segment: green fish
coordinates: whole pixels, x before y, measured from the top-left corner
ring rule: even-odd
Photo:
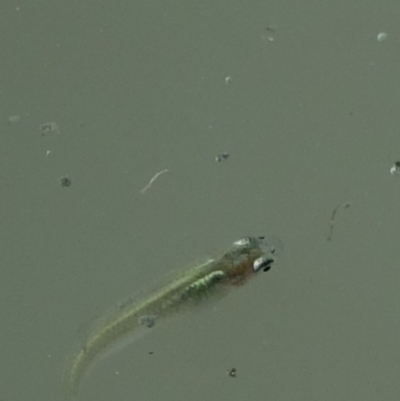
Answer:
[[[230,288],[234,288],[244,284],[259,271],[268,271],[274,261],[275,249],[268,244],[264,237],[249,237],[237,241],[224,253],[220,257],[209,260],[188,270],[165,286],[134,302],[119,308],[118,313],[108,319],[94,332],[90,335],[81,349],[77,352],[65,374],[64,385],[67,395],[72,398],[77,395],[84,375],[87,371],[99,357],[108,353],[111,349],[131,336],[139,330],[144,328],[148,330],[157,324],[162,319],[168,317],[189,306],[199,304],[214,295],[218,296],[226,294]]]

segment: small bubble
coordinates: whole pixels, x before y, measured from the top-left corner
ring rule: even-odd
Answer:
[[[382,32],[378,34],[377,37],[378,42],[382,42],[386,40],[388,36],[388,34],[384,32]]]

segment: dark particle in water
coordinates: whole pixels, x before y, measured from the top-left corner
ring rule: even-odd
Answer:
[[[48,134],[59,134],[60,132],[58,125],[54,122],[48,122],[41,125],[41,135],[44,136]]]
[[[328,241],[332,241],[333,231],[336,221],[336,215],[339,209],[346,209],[350,207],[351,205],[351,203],[349,202],[345,202],[340,204],[335,207],[331,214],[331,217],[329,223],[329,233],[327,239]]]
[[[62,177],[60,180],[61,186],[66,187],[67,187],[71,186],[72,182],[71,181],[68,177]]]
[[[218,162],[222,162],[227,160],[230,155],[228,154],[230,153],[223,152],[225,153],[221,153],[216,156],[215,161]]]

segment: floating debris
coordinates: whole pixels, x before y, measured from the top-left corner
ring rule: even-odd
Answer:
[[[235,368],[230,368],[232,369],[228,369],[226,372],[229,377],[236,378],[237,376],[237,369]]]
[[[140,193],[144,194],[151,186],[158,177],[165,173],[170,172],[170,170],[166,169],[163,170],[157,173],[153,176],[149,182],[144,188],[140,190]]]
[[[390,173],[393,175],[400,175],[400,161],[396,161],[390,169]]]
[[[60,131],[58,126],[57,123],[53,122],[48,122],[41,125],[41,135],[44,136],[51,133],[60,134]]]
[[[215,161],[218,162],[222,162],[226,160],[227,160],[230,155],[229,153],[225,152],[219,154],[215,157]]]
[[[388,38],[388,34],[385,32],[380,32],[377,36],[377,38],[378,42],[382,42],[386,40]]]
[[[327,238],[328,241],[331,241],[332,239],[334,226],[336,221],[336,215],[339,209],[343,208],[344,209],[345,209],[351,206],[351,203],[347,202],[344,202],[336,206],[332,212],[331,217],[329,224],[330,228],[329,230],[329,234]]]
[[[261,39],[265,41],[272,42],[275,40],[275,34],[277,27],[276,25],[270,25],[265,28],[265,31],[268,33],[265,35],[263,35],[262,34]]]
[[[156,316],[154,315],[143,315],[138,318],[138,323],[142,326],[149,328],[154,327],[156,320]]]
[[[61,186],[66,187],[67,187],[71,186],[72,182],[71,181],[68,177],[62,177],[60,180]]]

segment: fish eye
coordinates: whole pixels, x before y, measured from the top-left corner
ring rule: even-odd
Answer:
[[[257,258],[253,263],[253,270],[256,272],[263,270],[264,272],[268,271],[271,267],[271,266],[274,261],[275,260],[271,258],[259,257],[261,258]]]

